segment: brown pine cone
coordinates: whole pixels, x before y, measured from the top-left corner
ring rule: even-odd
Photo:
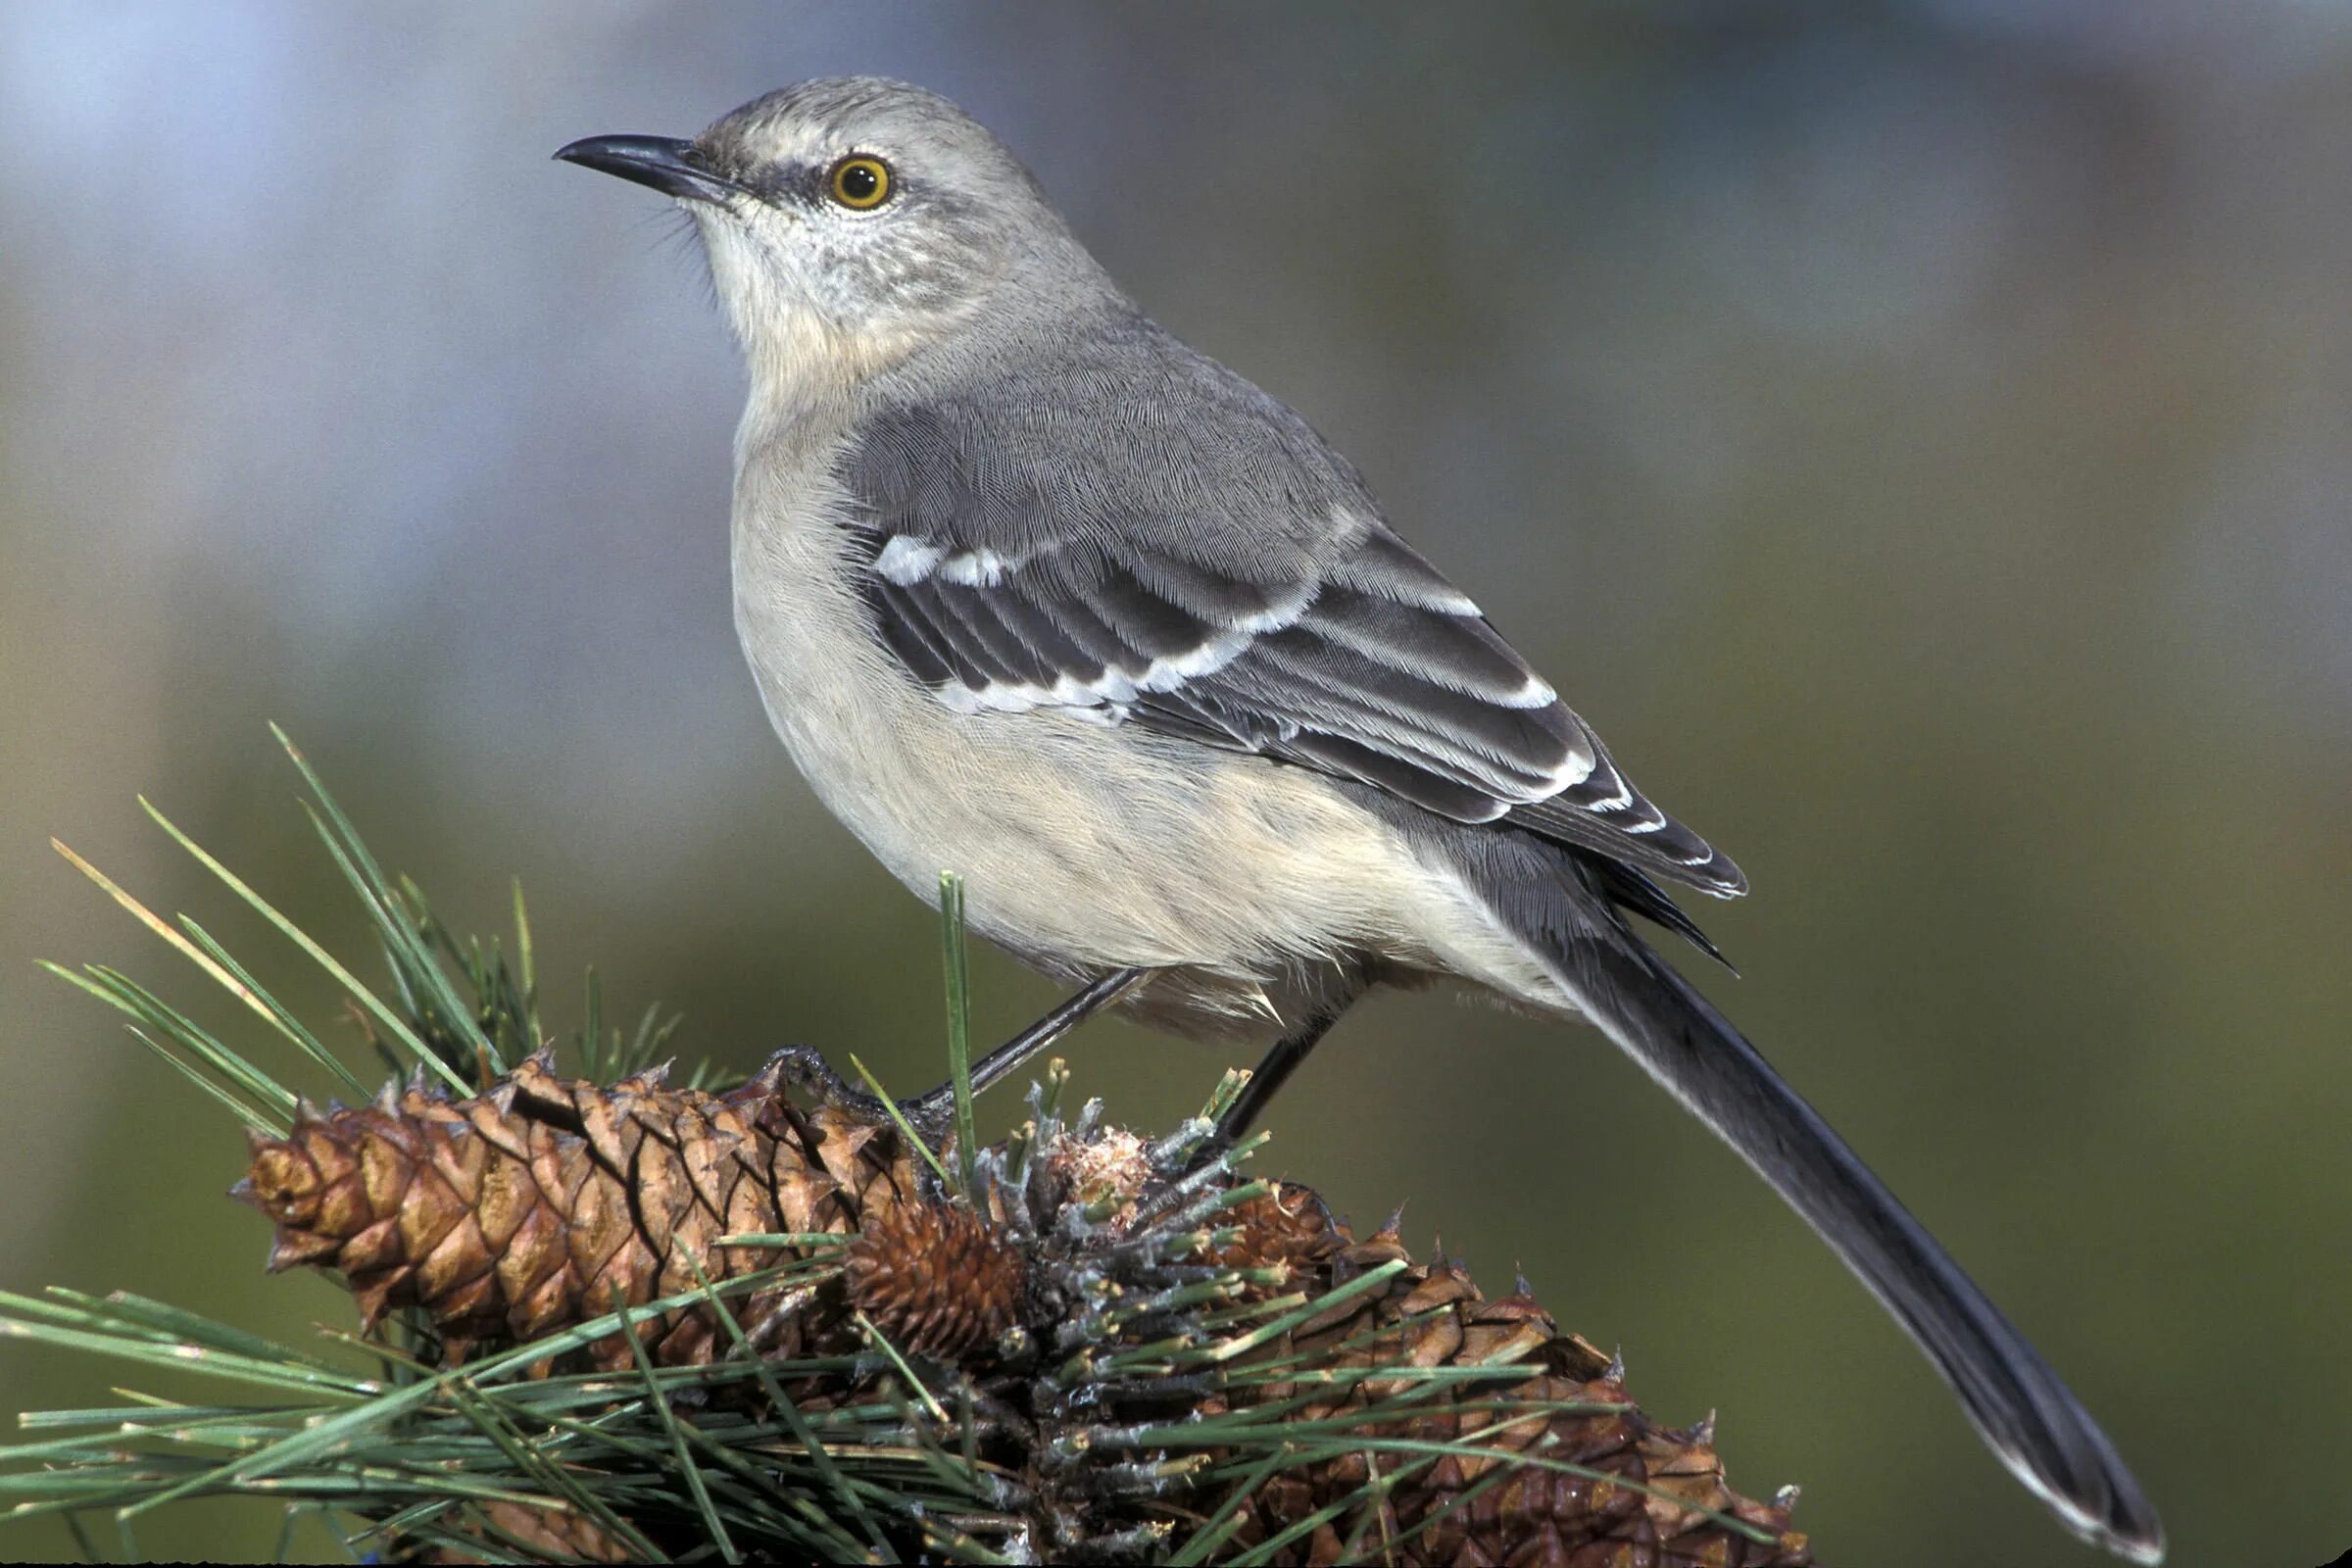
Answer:
[[[234,1192],[278,1223],[271,1269],[311,1263],[343,1273],[370,1329],[390,1307],[424,1307],[454,1363],[478,1342],[520,1343],[613,1309],[694,1290],[697,1268],[712,1283],[768,1267],[792,1255],[778,1249],[715,1246],[719,1236],[743,1233],[849,1233],[916,1191],[913,1158],[894,1127],[827,1105],[804,1112],[786,1098],[773,1068],[727,1095],[665,1088],[661,1073],[640,1074],[608,1087],[557,1080],[546,1053],[530,1057],[488,1094],[459,1102],[416,1085],[363,1107],[301,1108],[286,1139],[254,1138],[251,1171]],[[722,1331],[709,1311],[690,1307],[637,1327],[650,1354],[666,1365],[708,1362]],[[753,1297],[737,1308],[748,1333],[789,1354],[831,1327],[822,1314],[783,1311],[782,1292]],[[605,1369],[630,1365],[627,1342],[616,1334],[588,1348],[586,1364]]]
[[[552,1507],[541,1507],[501,1499],[482,1504],[479,1533],[497,1557],[443,1545],[420,1559],[457,1568],[512,1559],[514,1552],[528,1552],[527,1561],[621,1564],[634,1560],[631,1548],[596,1522],[578,1514]]]
[[[1341,1561],[1352,1536],[1358,1553],[1405,1564],[1523,1564],[1556,1568],[1804,1568],[1813,1561],[1805,1537],[1788,1529],[1788,1507],[1759,1503],[1730,1491],[1712,1446],[1712,1422],[1688,1431],[1660,1427],[1631,1402],[1618,1366],[1579,1337],[1564,1334],[1522,1286],[1509,1297],[1488,1300],[1463,1270],[1442,1256],[1404,1269],[1374,1295],[1345,1302],[1265,1348],[1270,1360],[1321,1348],[1317,1368],[1524,1364],[1538,1370],[1521,1382],[1460,1386],[1403,1420],[1366,1424],[1365,1436],[1449,1443],[1475,1439],[1496,1458],[1444,1456],[1394,1486],[1381,1515],[1366,1519],[1362,1503],[1275,1553],[1277,1563],[1324,1565]],[[1412,1463],[1413,1454],[1359,1452],[1279,1475],[1251,1498],[1236,1547],[1256,1544],[1363,1487],[1376,1463],[1388,1475]],[[1392,1223],[1361,1243],[1335,1224],[1329,1266],[1305,1285],[1311,1294],[1408,1255]],[[1404,1380],[1376,1378],[1339,1386],[1333,1397],[1301,1406],[1296,1420],[1328,1421],[1407,1390]],[[1456,1405],[1507,1401],[1570,1401],[1599,1408],[1519,1418]],[[1591,1473],[1528,1465],[1468,1494],[1512,1452]],[[1249,1401],[1282,1401],[1308,1390],[1287,1381],[1249,1390]],[[1714,1521],[1702,1507],[1768,1532],[1769,1545]],[[1264,1210],[1253,1203],[1236,1211],[1263,1223]],[[1296,1245],[1294,1222],[1285,1221],[1281,1246]],[[1255,1224],[1241,1245],[1257,1243]]]
[[[959,1203],[899,1203],[871,1211],[846,1257],[848,1300],[899,1348],[941,1358],[968,1357],[985,1350],[1020,1321],[1027,1274],[1025,1255],[997,1228]]]
[[[1215,1254],[1215,1261],[1229,1268],[1248,1269],[1280,1265],[1290,1271],[1292,1286],[1312,1280],[1322,1265],[1348,1243],[1345,1232],[1334,1220],[1319,1196],[1310,1189],[1292,1183],[1274,1183],[1272,1191],[1237,1206],[1226,1214],[1224,1222],[1240,1227],[1242,1235]]]
[[[1167,1447],[1193,1419],[1266,1407],[1302,1426],[1297,1451],[1398,1440],[1473,1446],[1445,1456],[1369,1446],[1278,1471],[1246,1499],[1222,1553],[1267,1545],[1298,1520],[1334,1510],[1309,1533],[1272,1550],[1275,1563],[1541,1564],[1547,1568],[1803,1568],[1813,1560],[1785,1506],[1744,1499],[1726,1486],[1711,1428],[1663,1428],[1632,1404],[1612,1359],[1558,1326],[1523,1287],[1492,1300],[1449,1259],[1413,1265],[1393,1221],[1360,1242],[1306,1188],[1281,1183],[1221,1208],[1235,1176],[1175,1178],[1176,1161],[1129,1134],[1047,1121],[1022,1177],[993,1150],[983,1213],[928,1194],[899,1131],[864,1106],[831,1102],[804,1111],[785,1096],[782,1059],[731,1094],[669,1090],[648,1074],[610,1087],[561,1081],[535,1056],[486,1095],[457,1102],[416,1086],[363,1108],[303,1109],[287,1139],[259,1139],[243,1196],[278,1222],[272,1267],[314,1263],[342,1270],[370,1325],[394,1305],[424,1307],[453,1359],[471,1344],[541,1336],[608,1311],[614,1297],[633,1305],[784,1261],[785,1250],[716,1247],[725,1233],[855,1233],[838,1286],[748,1298],[738,1311],[755,1344],[788,1358],[855,1348],[855,1310],[901,1348],[955,1364],[992,1409],[989,1463],[1032,1502],[1004,1528],[1061,1558],[1145,1551],[1222,1502],[1193,1478],[1255,1465],[1255,1454]],[[1247,1330],[1251,1302],[1314,1298],[1398,1262],[1393,1276],[1270,1339],[1166,1378],[1112,1369],[1139,1347],[1206,1347]],[[722,1330],[704,1309],[690,1306],[640,1326],[649,1352],[667,1364],[710,1361]],[[571,1516],[525,1511],[489,1524],[550,1557],[592,1556],[613,1545],[601,1532],[573,1539]],[[870,1367],[797,1380],[793,1396],[810,1410],[875,1397]],[[1508,1379],[1428,1385],[1398,1368],[1509,1367]],[[583,1351],[585,1366],[625,1368],[627,1343],[613,1335]],[[1373,1405],[1420,1391],[1409,1411],[1370,1415]]]

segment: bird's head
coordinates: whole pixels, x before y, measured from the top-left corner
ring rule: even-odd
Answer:
[[[926,348],[951,343],[980,318],[1063,309],[1107,287],[1025,169],[998,139],[950,101],[923,89],[877,77],[814,79],[765,95],[728,114],[692,140],[635,135],[593,137],[566,145],[556,157],[646,184],[676,199],[694,220],[709,260],[715,290],[757,374],[813,390],[831,381],[852,388]]]

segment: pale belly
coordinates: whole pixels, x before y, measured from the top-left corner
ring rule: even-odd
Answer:
[[[1527,1002],[1552,984],[1457,880],[1425,863],[1396,829],[1308,772],[1242,755],[1047,712],[960,714],[912,681],[874,641],[831,528],[737,530],[734,553],[736,623],[772,725],[821,801],[904,885],[935,906],[944,869],[963,877],[972,929],[1043,970],[1070,979],[1132,965],[1169,971],[1138,995],[1130,1011],[1184,1034],[1265,1039],[1361,989],[1366,973],[1456,975]]]

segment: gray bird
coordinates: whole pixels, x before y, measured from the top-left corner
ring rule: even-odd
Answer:
[[[754,100],[690,140],[619,135],[574,142],[556,156],[664,191],[691,213],[751,380],[735,449],[732,559],[736,625],[772,723],[821,800],[903,883],[934,903],[942,867],[967,877],[971,926],[1034,966],[1086,989],[981,1066],[983,1083],[1090,1011],[1111,1005],[1189,1038],[1272,1043],[1223,1136],[1235,1137],[1344,1010],[1375,984],[1452,982],[1521,1008],[1590,1021],[1745,1158],[1829,1243],[1926,1351],[2000,1459],[2080,1536],[2139,1563],[2162,1558],[2159,1519],[2107,1439],[2058,1377],[1827,1124],[1628,922],[1633,913],[1706,945],[1660,883],[1730,898],[1746,887],[1734,863],[1637,791],[1595,736],[1460,591],[1389,526],[1356,470],[1292,410],[1163,331],[1104,274],[1009,150],[949,101],[900,82],[814,80]]]

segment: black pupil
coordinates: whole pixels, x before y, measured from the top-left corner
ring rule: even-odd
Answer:
[[[850,200],[862,202],[873,199],[879,188],[879,177],[873,167],[865,164],[857,164],[845,169],[840,175],[839,186],[842,194]]]

